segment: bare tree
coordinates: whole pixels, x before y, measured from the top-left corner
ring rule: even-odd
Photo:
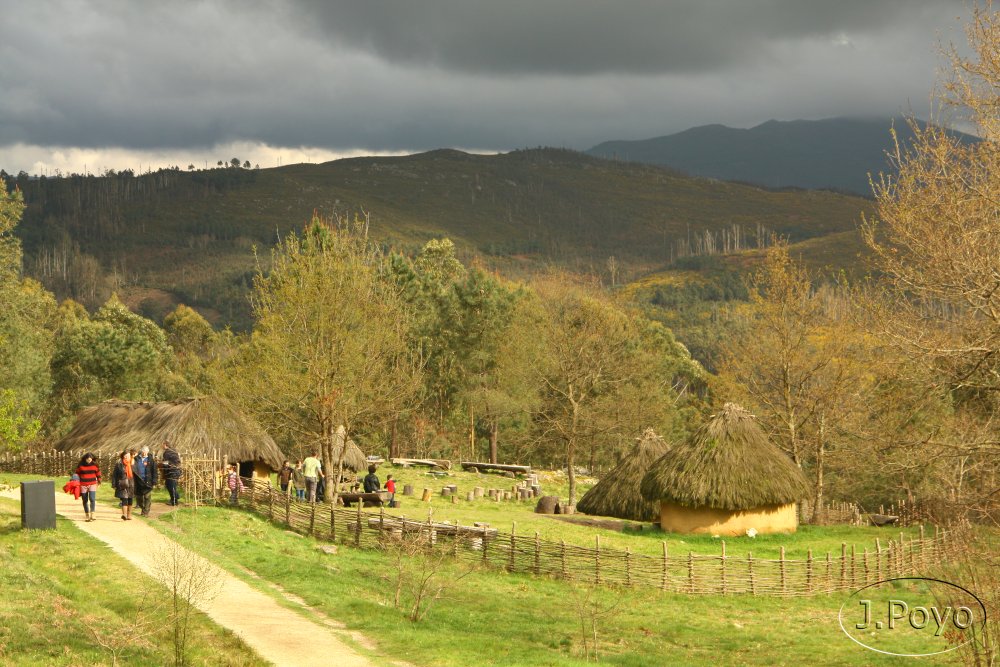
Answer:
[[[221,592],[219,581],[216,576],[214,567],[207,561],[193,552],[173,542],[169,542],[154,558],[153,569],[158,579],[166,585],[168,596],[167,603],[168,617],[172,633],[175,667],[182,667],[188,664],[187,658],[188,634],[192,615],[198,606],[211,601]]]

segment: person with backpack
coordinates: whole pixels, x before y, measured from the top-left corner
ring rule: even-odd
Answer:
[[[178,484],[183,472],[180,455],[172,447],[168,441],[164,441],[163,446],[163,469],[165,485],[169,495],[169,500],[168,505],[175,506],[179,504],[179,497]]]
[[[138,454],[133,460],[132,464],[136,506],[140,509],[140,516],[146,517],[150,515],[151,495],[158,478],[156,460],[151,456],[149,446],[143,446]]]

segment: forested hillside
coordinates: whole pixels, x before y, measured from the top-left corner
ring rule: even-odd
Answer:
[[[115,289],[128,304],[158,319],[179,302],[197,306],[216,323],[246,327],[249,322],[245,298],[254,266],[252,247],[268,248],[291,229],[300,229],[316,212],[327,217],[368,217],[372,236],[384,245],[412,254],[429,239],[446,236],[454,240],[459,257],[517,276],[554,264],[616,285],[684,256],[763,246],[778,235],[797,241],[855,229],[868,201],[826,192],[777,192],[682,175],[662,168],[606,161],[566,150],[538,149],[486,156],[443,150],[406,157],[361,158],[267,169],[248,169],[232,165],[209,170],[48,178],[8,177],[8,187],[22,190],[28,208],[17,231],[24,243],[26,271],[61,296],[71,296],[94,309]]]

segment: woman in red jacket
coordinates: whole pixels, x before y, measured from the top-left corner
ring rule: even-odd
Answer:
[[[75,472],[79,479],[81,495],[87,521],[95,521],[96,496],[97,488],[101,483],[101,474],[93,454],[88,452],[83,455]]]

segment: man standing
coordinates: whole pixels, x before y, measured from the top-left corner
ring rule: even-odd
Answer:
[[[290,485],[293,474],[293,470],[288,460],[285,460],[281,469],[278,474],[278,480],[281,491],[286,494],[290,494]]]
[[[318,457],[318,452],[314,451],[312,455],[306,458],[303,462],[303,474],[305,479],[308,503],[316,503],[316,494],[318,482],[323,475],[320,461]]]
[[[133,460],[133,472],[136,500],[136,504],[140,510],[140,516],[150,516],[151,493],[157,482],[157,468],[155,460],[150,454],[149,446],[143,446],[138,455]]]
[[[181,465],[181,459],[179,455],[172,447],[168,441],[163,442],[163,466],[165,485],[170,497],[168,504],[174,506],[179,504],[178,484],[183,472]]]

